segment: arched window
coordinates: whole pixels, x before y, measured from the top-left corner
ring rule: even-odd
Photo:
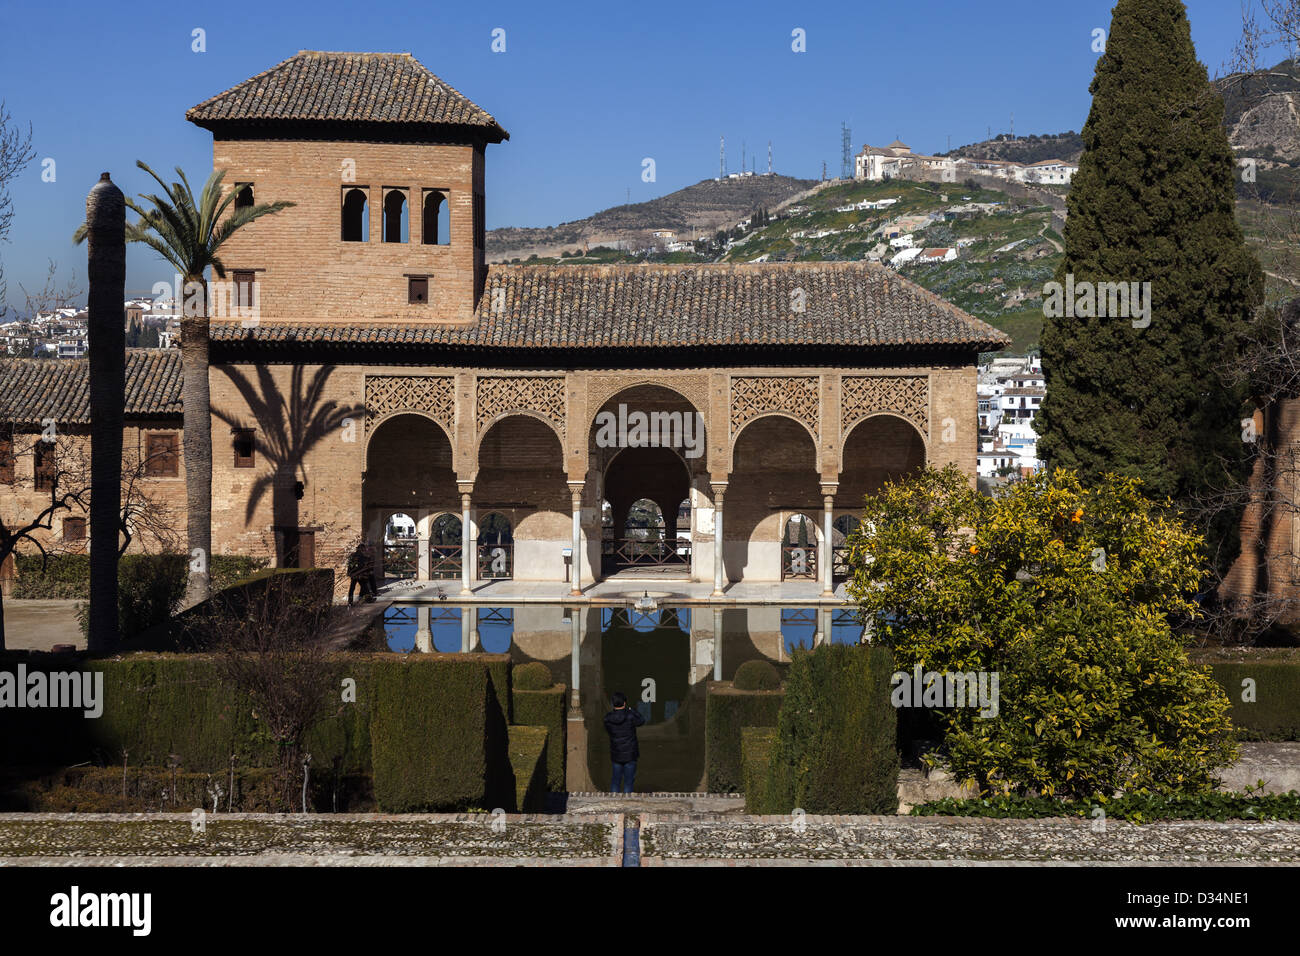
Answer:
[[[422,215],[423,244],[446,245],[450,242],[449,227],[449,203],[445,194],[438,190],[425,190]]]
[[[785,526],[782,538],[781,553],[781,579],[817,579],[817,540],[816,525],[809,516],[801,514],[795,514],[790,517]]]
[[[512,529],[509,521],[504,515],[494,512],[485,517],[481,522],[479,528],[479,540],[481,544],[489,544],[496,545],[513,543]]]
[[[369,240],[368,229],[369,225],[368,206],[368,198],[364,188],[352,187],[344,190],[342,213],[342,240],[350,242],[365,242]]]
[[[503,514],[493,512],[479,522],[478,537],[478,569],[480,579],[510,579],[513,575],[513,536],[510,522]]]
[[[383,241],[390,243],[403,243],[408,241],[408,210],[405,193],[401,190],[390,190],[385,194],[383,202]]]
[[[460,577],[462,564],[461,519],[453,514],[445,513],[435,518],[431,525],[429,543],[430,579],[454,579]]]

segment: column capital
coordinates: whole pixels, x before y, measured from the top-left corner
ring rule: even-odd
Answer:
[[[459,493],[462,496],[472,495],[474,488],[474,481],[464,481],[458,480],[457,485]]]
[[[709,483],[712,491],[718,495],[725,494],[728,487],[728,481],[715,481],[711,479]]]
[[[822,482],[820,486],[822,497],[832,497],[837,493],[838,487],[838,482]]]

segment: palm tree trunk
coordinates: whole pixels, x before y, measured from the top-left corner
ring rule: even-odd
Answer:
[[[187,510],[187,538],[190,561],[184,605],[189,607],[210,598],[212,449],[209,380],[209,329],[207,284],[202,275],[186,277],[186,289],[194,288],[190,283],[198,283],[202,290],[202,303],[198,309],[185,309],[182,318],[181,352],[183,375],[183,437]]]
[[[113,653],[120,642],[118,610],[118,553],[120,516],[125,377],[125,338],[123,309],[125,277],[125,206],[123,194],[104,173],[87,198],[89,379],[91,456],[90,547],[90,603],[88,649],[92,654]]]

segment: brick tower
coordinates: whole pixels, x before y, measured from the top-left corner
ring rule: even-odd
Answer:
[[[236,205],[287,200],[297,205],[244,227],[222,250],[230,282],[246,303],[255,290],[259,319],[280,322],[391,322],[406,325],[471,323],[486,273],[484,245],[484,149],[509,137],[495,119],[407,54],[303,52],[188,110],[186,119],[212,132],[214,168],[225,171],[224,187],[238,191]]]

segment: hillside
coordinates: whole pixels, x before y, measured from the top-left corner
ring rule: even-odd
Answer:
[[[993,187],[898,181],[831,183],[775,214],[725,231],[725,241],[702,243],[694,253],[636,255],[606,247],[593,247],[588,254],[529,258],[534,263],[659,262],[847,261],[873,258],[887,261],[900,250],[891,249],[880,233],[898,230],[912,234],[917,245],[959,247],[959,259],[948,263],[900,265],[900,273],[1008,333],[1013,338],[1012,350],[1023,352],[1038,342],[1041,325],[1041,287],[1052,277],[1060,258],[1060,236],[1051,230],[1052,212],[1047,206],[1028,205]],[[895,200],[884,209],[844,209],[851,204]]]
[[[939,155],[1020,162],[1030,164],[1044,160],[1057,159],[1069,162],[1077,162],[1083,150],[1083,141],[1075,130],[1063,133],[1022,136],[1012,139],[1007,133],[990,140],[960,147]]]
[[[722,180],[710,179],[649,201],[612,207],[582,219],[552,227],[509,227],[487,231],[486,248],[489,261],[498,262],[518,257],[555,255],[581,247],[585,242],[592,246],[642,240],[652,231],[664,229],[690,234],[697,232],[711,234],[719,228],[730,227],[760,208],[769,209],[815,186],[817,182],[773,174]]]

